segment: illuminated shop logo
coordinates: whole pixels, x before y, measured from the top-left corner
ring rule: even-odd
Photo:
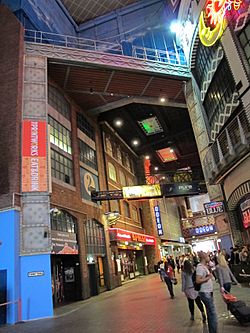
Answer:
[[[158,234],[160,236],[164,235],[163,234],[163,230],[162,226],[160,213],[160,209],[158,205],[156,205],[155,207],[154,205],[154,210],[156,222]]]
[[[226,16],[228,12],[233,10],[238,11],[242,4],[243,0],[208,0],[205,7],[201,13],[199,20],[199,36],[202,44],[206,46],[210,46],[214,45],[217,40],[221,37],[227,25]]]
[[[214,233],[216,230],[214,225],[208,225],[206,226],[202,226],[194,228],[189,231],[191,231],[191,235],[201,235],[210,233]]]

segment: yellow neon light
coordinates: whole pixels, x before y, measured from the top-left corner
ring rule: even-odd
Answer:
[[[199,36],[202,43],[204,45],[208,47],[214,45],[216,42],[222,35],[226,27],[227,23],[225,19],[224,18],[219,22],[217,24],[213,30],[211,30],[211,28],[206,26],[204,18],[204,12],[202,11],[200,16],[199,23]]]

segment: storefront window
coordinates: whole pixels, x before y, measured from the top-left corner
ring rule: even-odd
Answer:
[[[85,232],[86,236],[86,240],[87,252],[88,255],[99,256],[104,256],[106,253],[105,248],[105,244],[104,229],[102,224],[101,224],[97,221],[93,219],[89,219],[86,224]]]

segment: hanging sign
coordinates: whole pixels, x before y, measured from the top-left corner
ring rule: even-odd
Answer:
[[[160,209],[159,205],[155,205],[157,206],[154,206],[154,210],[156,222],[157,227],[158,235],[161,236],[163,235],[163,231],[161,219],[160,213]]]
[[[200,15],[199,22],[199,36],[202,44],[209,47],[215,44],[217,40],[221,37],[227,25],[226,16],[228,12],[233,10],[238,11],[242,4],[243,0],[207,0],[205,7],[202,11]]]
[[[216,202],[212,202],[206,203],[205,202],[204,207],[206,215],[210,215],[222,213],[225,211],[223,202],[219,201],[214,201]]]

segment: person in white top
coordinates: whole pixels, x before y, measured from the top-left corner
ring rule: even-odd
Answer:
[[[208,266],[210,259],[207,253],[201,251],[198,254],[200,261],[201,262],[197,265],[196,272],[196,283],[201,285],[199,293],[199,295],[206,308],[208,325],[209,333],[217,333],[217,316],[213,298],[213,285],[212,278],[213,276],[211,272],[209,271]]]

